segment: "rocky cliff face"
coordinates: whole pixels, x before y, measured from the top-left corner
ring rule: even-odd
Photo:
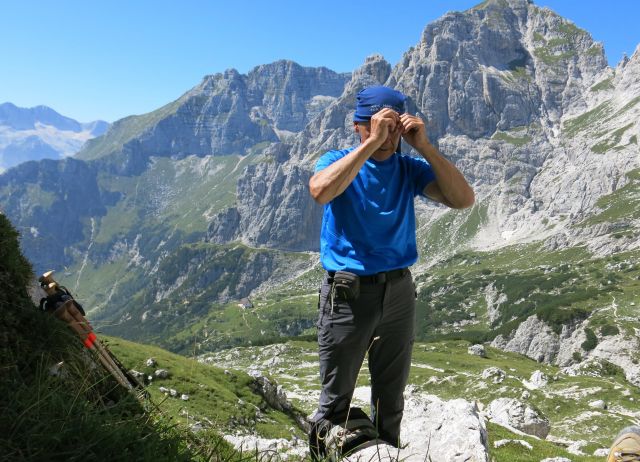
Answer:
[[[398,88],[410,97],[409,108],[426,118],[430,137],[447,157],[456,163],[476,189],[478,201],[487,207],[490,221],[470,244],[481,250],[559,233],[560,229],[549,230],[542,222],[555,223],[570,214],[574,223],[590,213],[597,198],[613,191],[624,181],[624,173],[636,166],[636,144],[623,145],[609,156],[596,155],[590,148],[592,132],[581,126],[580,114],[587,114],[585,123],[592,123],[591,110],[606,101],[623,100],[615,94],[625,93],[625,101],[633,100],[638,78],[635,54],[630,65],[614,70],[607,68],[602,46],[592,40],[589,34],[552,12],[524,1],[489,1],[463,13],[451,13],[426,27],[419,43],[408,51],[393,70],[381,57],[372,57],[354,73],[342,94],[296,137],[288,141],[289,158],[258,172],[250,169],[239,183],[238,212],[241,218],[231,236],[249,243],[288,248],[303,248],[303,243],[315,243],[308,249],[317,249],[318,217],[322,211],[307,198],[304,190],[276,189],[266,192],[258,184],[269,183],[289,174],[304,182],[309,176],[316,158],[328,149],[345,147],[356,143],[351,121],[355,92],[368,85],[383,84]],[[265,221],[276,224],[275,228],[292,230],[285,221],[276,220],[294,213],[300,236],[312,236],[292,247],[290,233],[272,233],[272,228],[262,226]],[[603,121],[594,118],[593,123],[604,123],[600,135],[610,134],[624,122],[616,117]],[[215,241],[224,241],[224,236],[215,236],[221,217],[214,220],[209,237]],[[442,212],[433,209],[425,211],[424,218],[428,220]],[[573,176],[570,181],[558,181],[559,170]],[[638,130],[636,125],[628,128],[627,140]],[[291,202],[299,204],[299,211],[291,211]],[[274,206],[260,207],[266,200]],[[259,207],[260,214],[251,213]]]
[[[319,111],[341,93],[349,74],[338,74],[325,68],[306,68],[290,61],[281,61],[256,67],[247,75],[242,75],[234,69],[205,77],[202,82],[175,101],[151,113],[140,116],[132,116],[118,121],[104,137],[88,144],[77,157],[84,159],[96,159],[118,155],[129,150],[137,150],[144,159],[153,156],[182,158],[188,155],[206,156],[215,155],[244,154],[261,143],[277,142],[291,132],[300,130]]]

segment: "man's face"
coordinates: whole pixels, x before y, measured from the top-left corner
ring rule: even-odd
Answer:
[[[400,143],[401,134],[400,125],[396,131],[390,132],[386,140],[378,150],[381,151],[392,153],[396,151],[399,141]],[[371,132],[371,126],[370,122],[354,122],[354,127],[356,132],[359,133],[361,142],[362,144],[370,136]]]

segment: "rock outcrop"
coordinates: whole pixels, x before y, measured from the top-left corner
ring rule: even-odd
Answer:
[[[548,435],[551,428],[548,420],[540,413],[531,407],[515,399],[507,398],[500,398],[491,402],[487,408],[487,412],[491,421],[500,425],[506,426],[543,439]]]

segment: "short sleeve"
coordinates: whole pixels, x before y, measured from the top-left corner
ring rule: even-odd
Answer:
[[[316,173],[324,169],[330,165],[346,155],[346,154],[353,149],[349,149],[347,150],[335,150],[329,151],[322,155],[317,161],[315,166],[314,173]]]
[[[411,170],[414,188],[414,196],[420,195],[424,195],[424,190],[428,184],[435,180],[436,178],[431,166],[424,158],[416,158],[410,157],[409,160],[412,166]]]

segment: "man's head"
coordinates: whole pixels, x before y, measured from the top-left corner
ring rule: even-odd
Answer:
[[[400,92],[384,86],[373,86],[361,90],[357,95],[356,109],[353,118],[355,131],[360,135],[361,142],[363,142],[370,136],[370,121],[373,115],[386,107],[400,114],[405,113],[405,106],[406,96]],[[381,149],[391,153],[396,150],[399,146],[401,136],[399,132],[391,134]]]

